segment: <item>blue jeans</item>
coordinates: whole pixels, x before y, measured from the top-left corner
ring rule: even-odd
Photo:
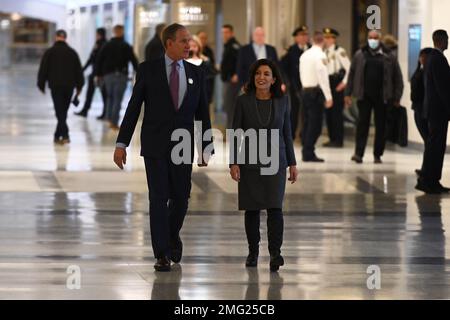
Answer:
[[[115,125],[119,126],[119,120],[122,101],[127,85],[127,75],[120,73],[112,73],[104,76],[104,82],[107,94],[106,105],[106,119],[110,121]]]

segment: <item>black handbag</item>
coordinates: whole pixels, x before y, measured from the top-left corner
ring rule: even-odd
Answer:
[[[393,106],[389,108],[388,113],[387,121],[386,136],[387,141],[389,141],[402,147],[406,147],[408,144],[408,127],[407,112],[406,108],[402,106],[398,107]]]

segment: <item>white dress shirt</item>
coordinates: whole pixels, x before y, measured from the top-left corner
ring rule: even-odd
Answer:
[[[320,87],[327,101],[332,100],[332,96],[330,87],[328,71],[327,66],[327,58],[321,47],[315,45],[311,47],[311,48],[304,52],[300,58],[300,65],[299,69],[301,82],[303,87],[306,88]]]
[[[257,58],[257,60],[263,59],[267,59],[267,55],[266,48],[265,44],[261,45],[256,45],[258,44],[252,43],[255,54]]]
[[[328,60],[327,68],[328,66],[328,70],[329,76],[338,73],[342,69],[346,71],[343,81],[344,85],[347,83],[350,70],[351,62],[344,48],[339,46],[336,50],[336,45],[332,45],[332,46],[324,50]]]

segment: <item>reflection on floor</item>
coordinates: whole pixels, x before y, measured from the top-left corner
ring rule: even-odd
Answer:
[[[194,168],[193,189],[189,212],[182,233],[185,246],[185,253],[181,265],[176,265],[171,273],[159,274],[154,272],[150,242],[147,192],[142,160],[139,156],[139,140],[133,141],[126,170],[121,173],[111,161],[116,133],[110,131],[105,124],[94,119],[101,107],[97,99],[87,119],[75,117],[71,109],[69,120],[72,143],[68,146],[54,146],[51,139],[55,123],[49,95],[43,96],[35,89],[35,69],[18,68],[13,72],[0,72],[0,276],[0,298],[82,299],[371,299],[450,298],[450,269],[446,233],[450,225],[450,197],[424,196],[414,190],[415,179],[414,172],[422,159],[419,151],[399,149],[387,151],[382,165],[374,166],[369,149],[363,166],[349,162],[353,146],[350,141],[343,150],[327,150],[319,148],[318,153],[328,161],[324,164],[300,164],[300,182],[287,188],[285,207],[285,237],[283,252],[287,263],[278,274],[270,273],[268,266],[267,238],[263,237],[259,269],[245,269],[246,245],[242,213],[237,211],[237,186],[229,178],[226,166],[219,161],[223,155],[219,151],[216,163],[205,169]],[[381,274],[380,290],[367,289],[372,280],[369,266],[379,266]],[[69,290],[79,279],[68,273],[77,265],[81,271],[79,290]],[[450,175],[445,171],[444,184],[450,185]]]

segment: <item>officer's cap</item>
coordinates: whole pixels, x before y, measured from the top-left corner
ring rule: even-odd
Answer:
[[[308,27],[303,25],[304,26],[301,26],[295,29],[293,33],[292,34],[293,37],[297,36],[300,33],[308,33]]]
[[[324,28],[323,30],[324,36],[328,37],[330,36],[336,38],[339,36],[339,32],[335,29],[331,28]]]

